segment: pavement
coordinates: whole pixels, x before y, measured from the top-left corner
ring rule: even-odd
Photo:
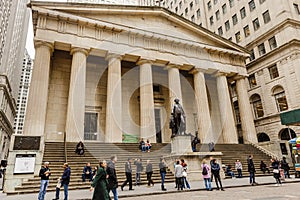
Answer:
[[[179,192],[174,188],[176,184],[172,183],[166,183],[165,186],[167,189],[167,191],[161,191],[160,183],[156,183],[153,187],[148,187],[145,185],[139,186],[135,186],[133,191],[129,191],[127,186],[124,187],[124,191],[121,191],[120,186],[118,189],[119,198],[137,197],[142,196],[169,194],[173,194]],[[262,177],[256,177],[257,186],[251,186],[249,183],[249,177],[222,180],[222,183],[225,190],[224,192],[230,191],[230,188],[249,187],[253,188],[266,185],[275,185],[275,179],[271,176],[266,176]],[[69,200],[89,200],[92,198],[92,194],[93,193],[86,189],[84,190],[69,190]],[[0,193],[0,200],[32,200],[37,199],[38,194],[36,193],[31,194],[9,195],[8,196],[4,193]],[[190,190],[185,190],[182,192],[201,191],[206,192],[204,186],[204,182],[199,180],[200,181],[193,181],[189,182],[191,186]],[[287,184],[300,183],[300,178],[294,178],[294,176],[290,176],[292,178],[283,180],[283,185]],[[47,192],[46,195],[45,200],[50,200],[54,198],[56,192]],[[63,191],[61,191],[61,199],[63,196]],[[212,186],[215,187],[215,183],[213,183]]]

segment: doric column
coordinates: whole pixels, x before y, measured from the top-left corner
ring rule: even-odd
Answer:
[[[107,92],[106,116],[105,141],[110,143],[115,142],[122,142],[122,103],[121,80],[121,61],[122,57],[120,55],[114,54],[110,54],[105,58],[108,62],[108,69]]]
[[[88,50],[81,48],[72,48],[70,53],[73,57],[72,60],[71,71],[69,91],[68,102],[67,112],[66,129],[66,140],[69,142],[77,142],[83,140],[84,132],[84,126],[85,104],[85,100],[86,78],[86,61],[88,54]]]
[[[221,130],[223,135],[223,139],[224,143],[230,144],[234,144],[238,143],[238,139],[237,134],[234,118],[231,101],[230,98],[227,81],[226,74],[220,73],[219,72],[216,76],[218,95],[219,107],[221,118]]]
[[[192,72],[194,76],[194,82],[195,98],[197,110],[197,114],[198,134],[200,139],[202,143],[208,143],[213,141],[213,139],[211,135],[211,119],[209,109],[209,105],[207,95],[205,80],[204,73],[196,69],[192,71]]]
[[[258,142],[254,122],[253,116],[249,100],[249,96],[248,96],[246,83],[244,77],[240,77],[240,78],[236,80],[236,84],[238,99],[239,109],[240,113],[243,136],[244,142],[246,143],[249,141],[253,143],[257,143]]]
[[[44,134],[46,115],[49,81],[51,57],[54,47],[52,43],[45,42],[41,41],[35,41],[35,47],[36,51],[31,84],[30,85],[30,90],[28,102],[27,106],[26,119],[24,130],[24,135],[40,136]]]
[[[141,138],[145,138],[143,140],[150,139],[150,142],[156,142],[156,135],[155,122],[154,107],[153,90],[151,61],[147,60],[141,60],[137,63],[140,67],[140,114]]]
[[[169,89],[170,105],[174,105],[174,99],[178,98],[180,101],[182,106],[183,104],[182,95],[181,86],[180,75],[179,70],[176,65],[168,65],[168,81]]]

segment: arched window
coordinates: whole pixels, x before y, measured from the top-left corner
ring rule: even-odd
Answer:
[[[262,104],[260,96],[257,94],[253,94],[255,95],[252,95],[250,99],[250,103],[252,104],[255,117],[256,118],[263,117],[264,115],[263,107]]]
[[[289,140],[293,138],[297,137],[295,131],[291,129],[287,128],[283,129],[279,132],[279,138],[282,140]]]
[[[280,86],[276,86],[273,90],[273,95],[275,99],[277,108],[278,111],[280,112],[288,109],[288,106],[286,97],[284,89]]]
[[[270,140],[269,136],[265,133],[259,133],[257,134],[258,142],[263,142],[270,141]]]

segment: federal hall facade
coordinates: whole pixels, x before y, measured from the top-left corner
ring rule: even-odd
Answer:
[[[230,143],[238,143],[238,138],[228,84],[229,81],[235,81],[238,95],[244,142],[258,143],[245,80],[247,76],[244,60],[249,56],[243,48],[220,37],[178,16],[163,8],[153,7],[114,6],[61,3],[54,3],[32,2],[36,54],[24,130],[24,136],[41,136],[43,141],[63,141],[64,133],[68,142],[74,142],[92,140],[107,142],[126,142],[127,137],[150,139],[151,142],[170,142],[171,131],[168,124],[174,99],[179,98],[186,114],[187,132],[194,134],[198,131],[201,142]]]

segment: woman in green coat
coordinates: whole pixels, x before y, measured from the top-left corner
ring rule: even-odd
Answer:
[[[106,167],[106,161],[104,160],[99,162],[100,167],[98,168],[97,173],[91,185],[90,191],[94,190],[92,200],[110,200],[110,199],[107,188],[107,174],[105,169]]]

